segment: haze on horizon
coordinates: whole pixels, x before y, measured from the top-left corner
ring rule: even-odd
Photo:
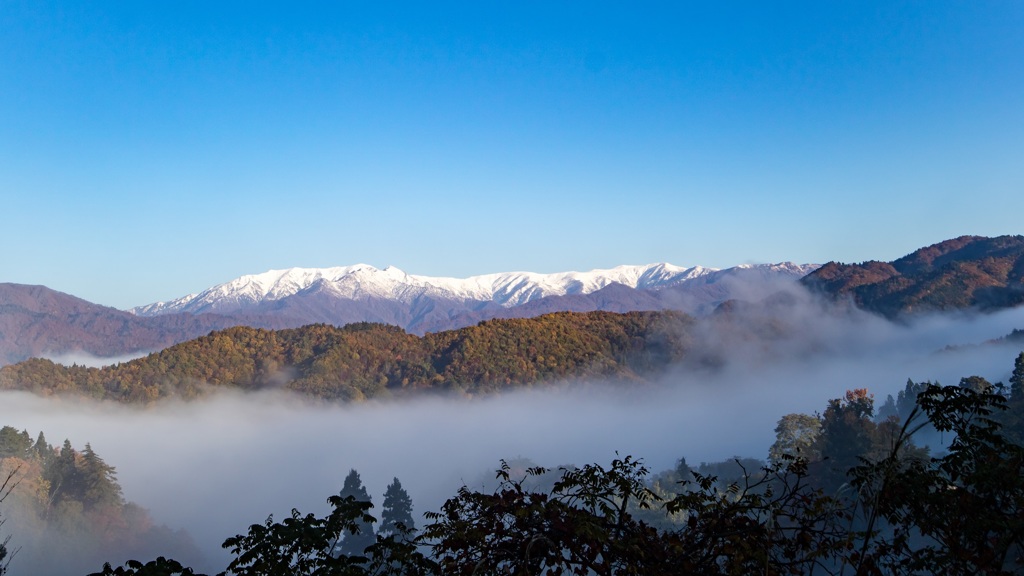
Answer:
[[[1024,111],[1021,107],[1024,6],[1011,2],[949,3],[872,2],[840,7],[805,1],[774,7],[752,2],[706,5],[659,2],[642,5],[458,4],[321,5],[256,2],[144,4],[16,2],[0,5],[4,33],[0,39],[0,189],[6,246],[0,258],[0,281],[43,285],[119,309],[186,295],[245,274],[299,266],[394,265],[412,274],[459,277],[515,270],[554,272],[657,262],[723,268],[747,262],[892,260],[923,246],[965,234],[1016,234],[1024,201]]]

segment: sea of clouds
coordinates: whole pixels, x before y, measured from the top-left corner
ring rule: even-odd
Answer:
[[[397,476],[413,498],[416,514],[435,509],[462,484],[481,485],[503,459],[525,457],[545,466],[609,462],[616,454],[641,456],[653,471],[671,468],[683,456],[691,465],[742,456],[765,458],[779,417],[791,412],[823,412],[827,401],[853,388],[869,388],[876,396],[876,407],[910,379],[956,384],[962,376],[979,375],[994,381],[1006,381],[1024,344],[986,343],[1024,326],[1024,308],[989,314],[937,314],[897,323],[851,309],[833,310],[800,293],[797,301],[768,314],[773,326],[784,326],[781,337],[753,337],[736,326],[767,321],[763,308],[755,319],[737,318],[705,325],[695,333],[694,345],[704,356],[718,359],[710,365],[683,364],[651,382],[630,385],[593,383],[552,386],[471,399],[437,397],[343,405],[315,403],[279,391],[249,394],[219,393],[199,402],[168,401],[144,408],[10,392],[0,393],[0,423],[28,430],[33,437],[41,430],[58,447],[66,437],[80,450],[86,442],[116,470],[126,498],[150,510],[156,522],[187,530],[207,556],[205,570],[222,570],[228,559],[219,543],[273,514],[278,518],[296,508],[303,512],[326,512],[326,496],[336,493],[349,469],[357,469],[378,506],[387,483]],[[29,574],[14,564],[13,575]]]

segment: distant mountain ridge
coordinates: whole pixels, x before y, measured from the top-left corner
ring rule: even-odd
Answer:
[[[392,267],[382,270],[366,265],[320,269],[294,268],[243,277],[173,301],[135,308],[132,313],[94,304],[41,286],[0,284],[0,366],[34,357],[58,358],[80,354],[96,357],[116,357],[153,351],[217,330],[237,326],[272,329],[294,328],[316,322],[338,326],[359,322],[376,322],[397,326],[416,334],[452,330],[496,318],[524,318],[555,312],[678,310],[697,315],[709,313],[723,301],[772,291],[781,285],[790,285],[816,266],[784,263],[740,266],[719,270],[697,266],[688,268],[665,264],[622,266],[605,270],[543,274],[524,272],[492,274],[463,279],[414,276]]]
[[[492,318],[523,317],[558,311],[620,311],[677,309],[692,313],[706,313],[722,301],[732,297],[735,289],[778,281],[795,281],[818,266],[788,263],[739,266],[723,270],[697,266],[687,268],[664,263],[552,274],[513,272],[476,276],[463,279],[411,275],[393,267],[379,269],[365,264],[321,269],[295,268],[245,276],[175,300],[132,308],[134,314],[149,317],[175,313],[249,314],[287,319],[297,326],[306,323],[342,324],[359,321],[391,323],[416,333],[457,328]]]
[[[1024,235],[995,237],[963,236],[925,247],[892,262],[870,261],[858,264],[827,263],[801,280],[806,287],[834,298],[849,298],[859,307],[890,317],[910,313],[975,308],[981,310],[1000,309],[1024,304]]]
[[[5,283],[0,283],[0,365],[20,361],[33,356],[58,355],[71,352],[77,352],[99,357],[109,357],[159,349],[206,333],[210,331],[236,325],[240,320],[211,315],[172,315],[156,318],[143,318],[115,309],[98,305],[42,286]]]
[[[423,297],[492,303],[507,308],[518,306],[544,297],[591,293],[614,284],[620,284],[634,289],[649,290],[675,285],[720,271],[716,269],[697,266],[687,268],[664,263],[637,266],[627,265],[584,272],[567,272],[547,274],[524,272],[497,273],[463,278],[436,277],[412,275],[392,266],[380,269],[365,264],[328,268],[294,268],[244,276],[208,289],[167,302],[160,302],[131,309],[136,315],[149,316],[178,312],[228,312],[271,301],[278,301],[307,292],[326,292],[338,298],[353,300],[379,298],[410,304]],[[787,263],[779,265],[795,268],[798,275],[806,274],[810,268]]]
[[[33,357],[59,358],[74,352],[108,358],[153,351],[217,330],[238,326],[269,329],[292,328],[317,323],[339,326],[359,322],[388,323],[416,335],[462,328],[492,319],[527,318],[555,312],[630,312],[674,310],[697,316],[707,315],[724,305],[731,309],[791,290],[798,283],[833,299],[846,299],[864,309],[891,317],[928,310],[997,309],[1024,304],[1024,236],[964,236],[925,247],[893,262],[829,263],[823,266],[790,263],[745,265],[719,270],[697,266],[686,268],[665,263],[553,274],[521,272],[491,274],[462,279],[412,275],[391,266],[381,270],[365,264],[321,269],[292,268],[245,276],[186,297],[133,309],[131,313],[97,305],[44,287],[0,283],[0,366]]]

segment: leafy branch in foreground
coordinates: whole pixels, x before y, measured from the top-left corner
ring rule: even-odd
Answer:
[[[10,563],[17,551],[9,552],[7,547],[10,542],[11,536],[9,535],[0,540],[0,576],[6,574]],[[0,505],[6,500],[17,485],[15,478],[20,469],[17,467],[10,471],[0,484]],[[0,529],[6,523],[6,519],[0,517]]]
[[[565,470],[550,492],[531,492],[524,488],[526,479],[547,473],[547,468],[537,467],[527,469],[525,479],[511,479],[509,465],[504,462],[496,477],[502,482],[497,490],[490,494],[461,489],[456,497],[448,500],[439,512],[425,514],[430,523],[424,530],[423,539],[432,545],[434,556],[445,574],[545,573],[554,575],[569,574],[630,574],[643,564],[643,557],[656,551],[661,537],[657,530],[633,519],[627,510],[631,500],[645,506],[655,497],[641,482],[647,470],[638,460],[628,457],[615,460],[607,470],[597,465],[589,465],[579,469]]]
[[[296,510],[281,523],[276,523],[269,517],[265,523],[250,526],[248,534],[231,537],[223,543],[235,556],[225,573],[242,576],[306,574],[321,576],[349,576],[401,574],[433,574],[433,564],[420,553],[408,535],[396,528],[396,533],[379,538],[359,554],[344,554],[338,552],[345,537],[358,535],[363,526],[371,525],[377,520],[367,512],[373,506],[369,502],[335,495],[328,499],[334,510],[322,519],[310,514],[303,516]]]
[[[682,554],[678,561],[688,572],[698,574],[808,574],[817,569],[833,574],[834,559],[848,547],[851,507],[840,499],[826,495],[808,482],[807,460],[784,454],[781,464],[764,467],[758,475],[744,473],[742,482],[733,482],[722,491],[715,477],[694,473],[693,489],[677,495],[667,506],[671,512],[685,512],[688,518],[685,527],[674,534]]]
[[[89,575],[92,576],[205,576],[197,574],[190,568],[184,567],[179,562],[161,556],[144,564],[135,560],[128,560],[125,565],[114,568],[108,563],[104,565],[104,569],[100,572]]]
[[[754,479],[719,490],[717,478],[695,474],[691,487],[666,503],[644,485],[647,468],[638,460],[628,457],[614,460],[608,470],[598,465],[562,470],[563,476],[549,492],[531,492],[524,488],[529,477],[547,473],[543,467],[527,469],[527,479],[513,480],[507,463],[497,472],[502,484],[492,495],[463,489],[438,512],[426,515],[433,521],[423,532],[445,574],[515,574],[590,575],[634,574],[657,575],[682,574],[803,574],[830,565],[828,560],[847,547],[845,524],[847,510],[844,503],[826,496],[807,483],[806,461],[792,458],[785,467],[767,467]],[[662,531],[636,519],[630,510],[659,506],[669,513],[683,513],[687,519],[683,529]]]
[[[964,387],[931,385],[918,396],[919,412],[904,425],[904,436],[930,422],[939,431],[955,435],[945,455],[927,460],[899,461],[895,448],[889,457],[874,463],[865,463],[852,471],[855,485],[872,495],[871,519],[882,519],[890,529],[888,538],[878,538],[856,558],[858,567],[885,567],[897,573],[987,574],[996,575],[1019,573],[1024,564],[1024,448],[1008,440],[1002,432],[1000,418],[1007,406],[1007,400],[995,386],[976,390]]]

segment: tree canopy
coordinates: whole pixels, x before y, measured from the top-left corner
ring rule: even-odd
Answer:
[[[312,397],[330,400],[355,401],[433,390],[472,394],[567,380],[597,377],[634,379],[657,373],[685,356],[689,338],[684,329],[692,319],[675,312],[585,313],[564,312],[527,319],[490,320],[471,327],[417,337],[391,325],[359,323],[340,328],[320,324],[278,331],[239,327],[219,331],[128,362],[102,368],[65,367],[40,358],[0,368],[0,389],[21,389],[43,394],[83,394],[92,398],[145,403],[168,397],[195,398],[221,387],[245,390],[283,387]]]

